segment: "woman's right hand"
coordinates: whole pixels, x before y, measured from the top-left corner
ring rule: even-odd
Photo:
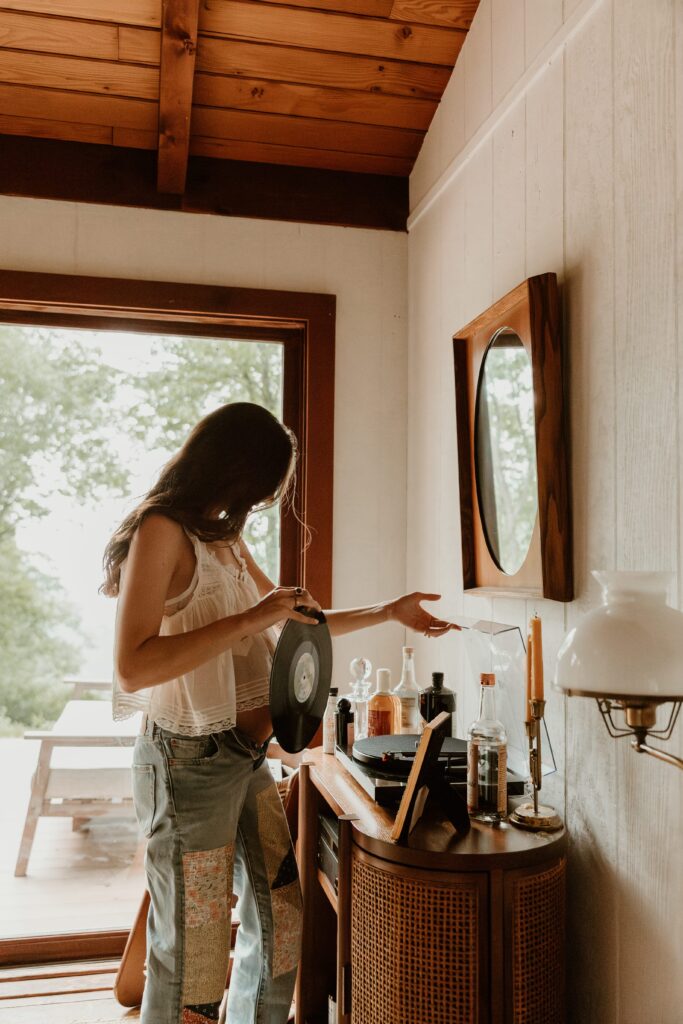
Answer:
[[[309,609],[313,611],[322,611],[321,607],[308,591],[302,588],[288,587],[276,587],[268,593],[253,607],[242,613],[243,620],[248,629],[249,633],[258,633],[275,624],[284,620],[290,619],[312,625],[316,625],[318,620],[310,614],[306,614],[299,609]]]

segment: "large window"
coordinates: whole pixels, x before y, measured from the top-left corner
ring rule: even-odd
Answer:
[[[119,949],[144,889],[140,839],[127,802],[126,783],[131,738],[106,739],[115,602],[98,595],[102,550],[113,528],[146,491],[197,420],[225,401],[246,400],[262,404],[296,430],[301,449],[293,511],[274,509],[251,517],[246,538],[259,563],[274,581],[305,583],[327,605],[330,595],[332,394],[334,300],[330,297],[0,273],[0,771],[15,784],[0,813],[5,840],[0,868],[0,897],[4,907],[0,949],[45,947],[45,936],[59,935],[60,951],[68,951],[69,939],[92,932],[98,953]],[[92,722],[92,743],[51,745],[55,734],[87,726]],[[44,780],[40,809],[31,777]],[[25,738],[40,729],[43,738]]]

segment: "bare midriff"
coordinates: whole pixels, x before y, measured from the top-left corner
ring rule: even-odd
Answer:
[[[255,742],[261,744],[271,736],[273,732],[272,723],[268,704],[263,706],[264,707],[242,711],[237,713],[237,724],[238,728]]]

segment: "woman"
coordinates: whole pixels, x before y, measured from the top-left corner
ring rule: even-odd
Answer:
[[[141,1017],[143,1024],[198,1024],[218,1020],[229,960],[230,914],[233,889],[239,896],[240,920],[228,1004],[229,1024],[283,1024],[288,1018],[299,954],[301,900],[295,861],[283,808],[264,759],[271,726],[268,705],[270,664],[276,641],[275,625],[287,619],[311,622],[298,608],[320,609],[314,597],[300,587],[275,587],[255,562],[241,537],[249,513],[278,501],[286,492],[295,469],[296,443],[293,434],[264,409],[246,402],[222,406],[200,422],[140,505],[124,520],[106,548],[104,593],[118,598],[115,656],[114,715],[120,719],[142,709],[144,729],[135,746],[133,781],[136,814],[148,838],[146,869],[151,902],[147,930],[147,975]],[[413,594],[373,607],[325,613],[332,637],[391,619],[431,636],[440,636],[453,626],[429,615],[418,602],[438,595]]]

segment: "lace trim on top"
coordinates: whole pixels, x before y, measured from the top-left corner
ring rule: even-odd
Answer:
[[[220,569],[228,572],[237,578],[242,580],[249,575],[246,561],[241,554],[238,546],[233,544],[228,546],[238,564],[239,568],[235,566],[221,562],[214,550],[210,549],[204,544],[204,548],[209,558],[214,560]]]
[[[269,677],[264,677],[239,686],[236,701],[236,708],[237,712],[256,709],[268,705],[270,694],[270,681]]]

